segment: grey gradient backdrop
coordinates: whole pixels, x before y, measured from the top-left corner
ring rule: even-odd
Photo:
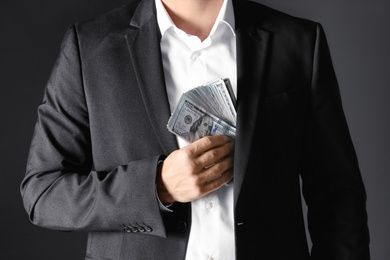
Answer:
[[[126,0],[69,0],[65,1],[41,0],[7,0],[0,6],[0,78],[1,82],[0,107],[1,119],[0,138],[0,259],[10,260],[33,259],[46,260],[83,259],[86,243],[86,233],[59,232],[41,229],[30,224],[22,205],[19,190],[19,186],[24,174],[29,145],[36,117],[36,108],[41,101],[44,87],[59,50],[60,43],[64,33],[69,24],[101,14],[115,7],[126,3]],[[390,0],[256,0],[265,4],[288,13],[320,22],[325,28],[339,82],[346,115],[359,160],[368,196],[368,207],[372,260],[390,260],[390,159],[390,128],[389,111],[390,85]]]

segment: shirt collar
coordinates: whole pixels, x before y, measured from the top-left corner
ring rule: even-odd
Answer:
[[[210,36],[213,35],[218,26],[220,22],[227,24],[231,31],[234,37],[236,35],[234,30],[235,26],[235,21],[232,0],[224,0],[223,4],[218,15],[216,20],[210,33]],[[156,6],[157,15],[157,19],[162,37],[168,29],[172,27],[178,29],[170,17],[168,13],[163,5],[161,0],[155,0]]]

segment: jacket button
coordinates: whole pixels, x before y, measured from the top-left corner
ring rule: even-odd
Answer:
[[[144,232],[146,230],[142,227],[140,226],[136,229],[140,232]]]
[[[136,228],[134,227],[133,227],[129,228],[131,229],[131,232],[136,233],[140,231]]]
[[[176,227],[177,231],[182,232],[182,233],[186,232],[187,228],[187,223],[184,221],[179,221],[176,223]]]
[[[130,233],[131,231],[131,229],[127,226],[126,225],[123,229],[124,232]]]
[[[151,232],[152,230],[152,228],[148,226],[146,226],[144,227],[146,232]]]

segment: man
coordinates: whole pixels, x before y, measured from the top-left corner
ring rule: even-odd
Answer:
[[[44,101],[38,110],[38,120],[31,147],[26,176],[21,187],[26,210],[34,224],[52,229],[89,231],[86,259],[327,259],[348,260],[369,259],[364,190],[355,154],[343,113],[337,84],[323,30],[318,24],[289,16],[255,3],[243,1],[201,0],[175,1],[132,0],[128,5],[93,20],[71,26],[65,37],[60,55],[46,89]],[[237,94],[237,133],[234,147],[225,136],[205,137],[189,145],[177,140],[165,127],[184,85],[197,86],[217,77],[229,77]],[[302,212],[299,179],[300,175],[308,211],[309,228],[313,246],[310,253],[307,247]]]

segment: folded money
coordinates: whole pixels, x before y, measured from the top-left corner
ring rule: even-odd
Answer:
[[[236,100],[230,84],[229,79],[217,79],[184,93],[181,97],[167,125],[169,131],[191,143],[205,136],[217,135],[222,134],[234,138],[236,129]]]

